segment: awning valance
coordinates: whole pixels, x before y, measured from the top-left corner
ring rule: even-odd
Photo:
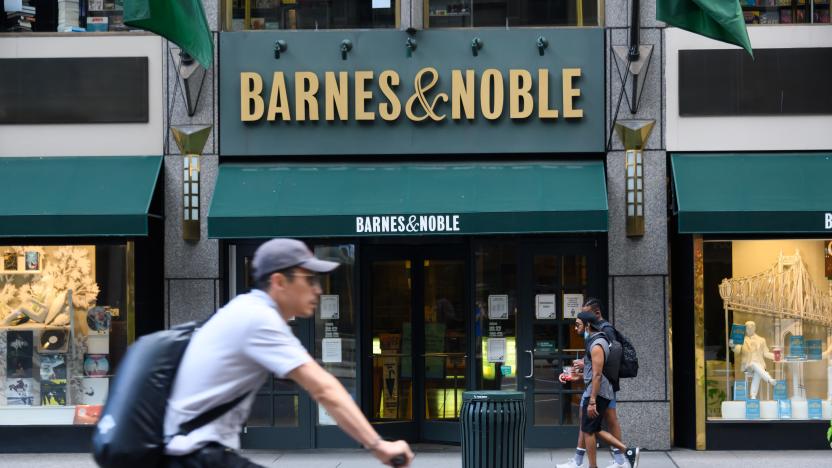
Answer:
[[[0,157],[0,237],[133,236],[143,236],[148,234],[148,211],[162,162],[162,156],[104,156],[68,157]]]
[[[672,155],[672,166],[679,220],[679,233],[832,233],[832,154],[798,153],[754,154],[678,154]]]
[[[399,164],[333,164],[329,165],[221,164],[208,218],[208,235],[215,238],[256,238],[281,236],[312,237],[578,232],[607,231],[607,201],[604,166],[601,161],[543,163]]]

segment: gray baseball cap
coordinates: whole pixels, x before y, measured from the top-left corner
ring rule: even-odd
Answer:
[[[252,261],[253,277],[257,281],[274,272],[293,267],[301,267],[314,272],[324,273],[329,272],[338,267],[339,263],[316,258],[303,241],[285,238],[278,238],[267,241],[256,250]]]

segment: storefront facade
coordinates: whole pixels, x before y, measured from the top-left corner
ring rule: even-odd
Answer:
[[[677,390],[675,432],[677,445],[701,449],[821,449],[828,445],[822,437],[830,419],[830,376],[828,362],[832,313],[832,254],[829,250],[832,204],[824,179],[830,172],[832,140],[824,129],[832,111],[828,99],[794,90],[790,82],[811,81],[829,54],[829,30],[798,27],[749,27],[756,61],[679,30],[668,30],[667,105],[669,166],[674,200],[671,234],[673,291],[674,327],[674,386]],[[722,69],[722,86],[701,79],[693,69]],[[725,101],[728,86],[735,99]],[[793,138],[795,128],[807,138]]]
[[[217,158],[202,156],[202,241],[176,245],[176,219],[170,219],[167,270],[170,324],[209,315],[215,306],[250,288],[247,265],[258,243],[275,236],[303,237],[318,253],[344,264],[325,284],[325,296],[316,319],[292,325],[310,352],[342,381],[383,436],[458,444],[458,414],[464,389],[519,389],[527,392],[528,447],[572,447],[577,436],[576,407],[582,386],[557,384],[555,377],[583,346],[572,328],[575,306],[583,297],[600,297],[623,332],[646,340],[645,351],[662,357],[642,364],[642,381],[625,383],[619,410],[634,442],[659,449],[670,445],[667,378],[665,221],[662,216],[664,168],[659,131],[649,140],[645,169],[647,234],[630,240],[625,236],[624,152],[617,140],[607,152],[610,110],[605,96],[618,90],[607,47],[622,40],[605,27],[557,28],[544,21],[509,30],[484,27],[457,29],[435,23],[464,15],[430,14],[434,2],[391,2],[397,9],[390,24],[372,23],[373,30],[304,31],[249,31],[261,20],[246,18],[244,9],[219,12],[234,25],[218,35]],[[261,389],[242,440],[246,448],[355,446],[317,405],[290,382],[275,380]],[[660,68],[653,63],[645,93],[658,106]],[[300,8],[285,6],[280,21],[309,21]],[[626,25],[627,10],[616,4],[614,20]],[[636,431],[646,420],[667,430]],[[175,206],[181,195],[174,184],[167,201]],[[187,252],[212,252],[181,263]],[[647,319],[655,326],[645,331],[636,321]],[[658,45],[657,29],[648,31],[649,41]],[[170,169],[182,163],[171,155]],[[654,105],[644,112],[661,115]],[[216,278],[203,278],[216,267]]]
[[[0,172],[5,180],[0,191],[0,250],[3,258],[0,275],[0,378],[5,384],[0,396],[0,435],[3,452],[87,451],[95,422],[106,399],[112,375],[135,337],[162,328],[162,216],[163,186],[159,182],[162,164],[163,93],[161,39],[147,34],[123,34],[104,41],[91,37],[63,37],[21,34],[0,36],[0,66],[3,70],[0,105]]]

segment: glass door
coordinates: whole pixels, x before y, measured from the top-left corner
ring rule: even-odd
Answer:
[[[574,330],[575,317],[588,293],[596,294],[605,283],[597,276],[592,246],[582,244],[532,245],[522,248],[519,263],[519,304],[518,353],[519,389],[526,392],[527,412],[527,445],[533,447],[574,446],[578,434],[580,397],[584,389],[582,378],[562,385],[557,378],[564,368],[572,365],[572,361],[584,355],[583,341]]]
[[[371,391],[366,393],[364,402],[371,420],[383,436],[418,441],[458,441],[458,417],[467,383],[467,320],[465,259],[456,253],[423,247],[402,247],[391,248],[370,247],[364,254],[365,313],[371,350],[365,378]]]
[[[251,449],[311,448],[313,443],[312,418],[312,403],[308,394],[292,381],[271,376],[257,393],[254,404],[241,437],[242,448]],[[251,267],[251,260],[258,244],[238,244],[233,247],[234,273],[234,288],[230,290],[231,294],[240,294],[248,292],[252,288]],[[312,351],[314,322],[309,319],[293,319],[289,324],[295,335],[308,350]]]

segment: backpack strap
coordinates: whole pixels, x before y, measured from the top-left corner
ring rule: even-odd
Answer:
[[[246,393],[230,401],[213,408],[186,422],[180,425],[179,432],[169,438],[182,435],[186,435],[195,430],[215,420],[229,411],[250,395],[250,393]]]

